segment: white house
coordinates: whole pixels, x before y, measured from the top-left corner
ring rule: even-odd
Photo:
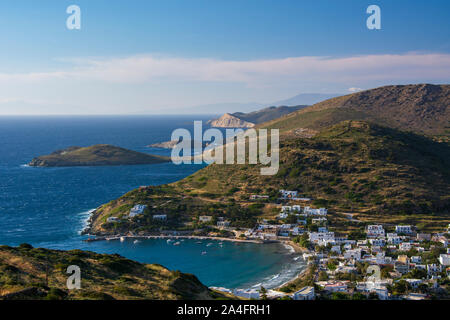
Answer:
[[[334,232],[310,232],[309,235],[309,240],[314,243],[333,242],[334,242],[335,238],[334,237]]]
[[[229,227],[230,225],[230,221],[226,220],[220,220],[217,222],[217,226],[219,227],[226,228],[224,227]]]
[[[390,238],[388,234],[388,243],[395,245],[397,245],[401,243],[402,242],[402,238],[396,235],[394,236],[390,236]]]
[[[361,258],[361,249],[351,249],[353,250],[348,250],[344,252],[344,258],[347,259],[351,259],[360,260]]]
[[[327,214],[327,209],[325,208],[313,209],[308,206],[306,207],[305,207],[303,211],[308,215],[319,216],[326,216]]]
[[[411,262],[416,264],[420,264],[422,261],[422,260],[421,256],[412,256],[411,258]]]
[[[167,220],[167,215],[165,214],[162,214],[158,215],[153,215],[153,219],[156,220],[163,221]]]
[[[281,198],[286,199],[288,199],[297,198],[298,194],[298,191],[281,190],[280,189],[281,197]]]
[[[108,217],[107,220],[107,222],[117,222],[120,220],[116,217]]]
[[[410,225],[397,225],[395,228],[396,232],[399,234],[411,234],[413,233],[412,226]]]
[[[427,233],[419,233],[416,235],[416,239],[419,241],[427,241],[431,240],[431,234]]]
[[[423,280],[419,279],[405,279],[407,283],[408,282],[409,283],[411,287],[415,289],[419,287],[418,286],[422,283],[423,283]]]
[[[337,246],[332,246],[331,251],[334,252],[338,253],[339,254],[341,253],[341,249],[339,245],[335,245]]]
[[[281,212],[278,216],[279,219],[286,219],[289,215],[289,214],[285,212]]]
[[[314,287],[310,286],[307,286],[294,293],[292,296],[293,300],[314,300],[315,296],[315,294]]]
[[[439,259],[440,264],[443,266],[450,266],[450,255],[448,254],[440,254]]]
[[[440,272],[441,270],[440,266],[439,266],[435,264],[428,264],[427,267],[427,271],[428,275],[434,275]]]
[[[387,285],[390,284],[390,281],[382,280],[378,280],[376,281],[358,282],[356,288],[356,290],[368,293],[373,292],[377,294],[380,300],[388,300],[388,294]]]
[[[382,225],[368,225],[366,230],[367,236],[372,238],[383,237],[385,236],[385,231]]]
[[[400,242],[399,249],[401,251],[408,251],[412,248],[411,243],[407,242],[402,242],[401,244]]]
[[[135,205],[130,211],[129,216],[131,218],[136,216],[139,215],[143,214],[145,210],[147,207],[147,205],[143,205],[137,204],[139,205]]]
[[[266,195],[250,195],[250,200],[266,199],[267,199],[270,197]]]
[[[254,289],[235,289],[234,291],[233,289],[233,294],[237,296],[249,299],[259,299],[260,295],[260,293],[258,290]]]
[[[332,281],[324,281],[316,282],[316,284],[322,287],[324,291],[333,292],[346,292],[348,288],[347,284],[348,282],[349,281],[343,282],[345,281],[336,281],[330,280]]]
[[[327,221],[327,218],[321,217],[317,218],[312,219],[312,223],[315,224],[320,224]]]
[[[294,235],[294,236],[303,234],[306,231],[302,228],[297,226],[293,228],[292,231],[292,235]]]
[[[199,216],[199,222],[202,222],[203,223],[212,221],[212,216]]]
[[[385,240],[383,239],[379,239],[375,238],[377,239],[370,239],[369,241],[372,245],[373,246],[378,246],[382,247],[385,246]]]

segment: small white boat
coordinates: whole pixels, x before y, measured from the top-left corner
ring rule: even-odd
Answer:
[[[201,241],[197,241],[196,244],[202,244],[202,242]]]
[[[125,241],[125,237],[120,237],[120,242],[124,242]]]
[[[167,242],[169,245],[173,240],[172,239],[168,239]]]
[[[202,255],[206,255],[207,253],[208,252],[204,251],[200,254]]]
[[[180,245],[180,242],[178,241],[173,244],[174,245],[177,246],[175,245]]]
[[[141,242],[138,240],[134,240],[133,244],[136,244]]]
[[[206,246],[208,247],[213,245],[213,243],[208,243]]]

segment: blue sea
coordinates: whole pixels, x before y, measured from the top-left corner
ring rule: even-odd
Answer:
[[[32,158],[71,146],[87,146],[95,144],[110,144],[142,152],[170,156],[170,150],[145,147],[150,144],[170,140],[172,131],[178,128],[192,129],[194,120],[208,121],[212,116],[56,116],[52,117],[0,117],[0,245],[17,245],[28,242],[34,246],[65,250],[70,249],[83,249],[103,253],[117,253],[128,258],[147,263],[158,263],[172,269],[195,274],[207,286],[221,286],[229,288],[245,288],[262,285],[270,288],[281,284],[293,277],[305,267],[304,261],[291,251],[280,244],[261,244],[224,242],[221,247],[217,241],[203,241],[185,240],[178,246],[173,246],[162,240],[148,240],[137,242],[102,241],[86,243],[80,233],[85,226],[91,210],[122,195],[127,192],[142,185],[157,185],[177,181],[201,169],[205,165],[176,165],[169,163],[150,165],[102,167],[36,168],[25,166]]]

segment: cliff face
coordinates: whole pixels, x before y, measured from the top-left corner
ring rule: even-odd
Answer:
[[[230,128],[250,128],[255,126],[255,124],[253,123],[242,120],[230,114],[226,113],[218,119],[210,122],[211,126],[215,127]]]

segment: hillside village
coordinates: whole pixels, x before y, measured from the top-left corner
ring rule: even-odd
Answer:
[[[299,278],[276,290],[254,289],[239,289],[213,288],[245,298],[256,299],[268,298],[304,300],[317,299],[379,299],[383,300],[396,299],[421,300],[435,298],[449,297],[450,281],[450,250],[448,246],[450,237],[450,225],[440,233],[420,233],[414,225],[400,225],[366,224],[361,234],[342,235],[329,229],[333,228],[327,208],[313,208],[308,204],[312,199],[300,197],[297,191],[279,190],[278,207],[280,212],[271,219],[259,219],[257,224],[252,228],[236,228],[227,218],[202,215],[194,218],[202,229],[191,232],[176,231],[164,232],[157,236],[174,237],[193,237],[208,238],[223,237],[238,241],[277,242],[289,243],[302,252],[302,257],[308,264],[307,268]],[[135,219],[146,214],[147,205],[136,204],[130,211],[127,219]],[[255,194],[249,196],[249,200],[255,202],[268,202],[269,196]],[[168,217],[164,214],[156,214],[151,217],[161,223],[167,222]],[[117,217],[109,217],[108,222],[117,222]],[[106,239],[117,239],[117,235]]]
[[[260,128],[280,130],[280,168],[276,176],[262,177],[258,167],[244,164],[231,166],[212,164],[177,182],[158,186],[143,186],[103,205],[93,212],[87,232],[97,236],[96,240],[130,237],[184,237],[256,242],[282,242],[290,245],[303,255],[309,266],[300,276],[276,290],[233,290],[233,294],[246,298],[315,299],[446,299],[450,298],[448,238],[450,218],[449,178],[448,111],[448,100],[450,85],[415,85],[382,87],[328,100],[256,126]],[[416,110],[424,110],[419,117]]]

